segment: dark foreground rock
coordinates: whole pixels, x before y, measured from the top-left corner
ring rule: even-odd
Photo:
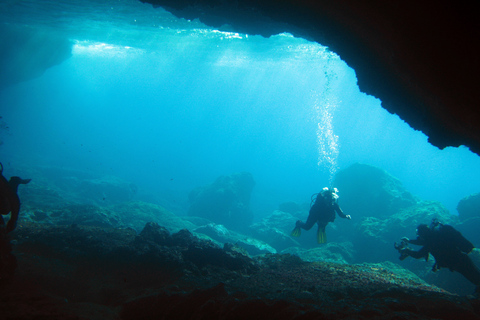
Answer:
[[[222,249],[209,241],[199,240],[186,230],[171,234],[158,224],[148,223],[139,235],[130,229],[104,229],[91,227],[67,226],[58,227],[23,224],[12,235],[18,266],[14,278],[0,282],[0,308],[4,319],[260,319],[480,319],[480,301],[472,298],[461,297],[427,284],[410,272],[392,263],[352,265],[324,262],[305,262],[296,256],[269,254],[252,259],[242,249],[228,243]]]

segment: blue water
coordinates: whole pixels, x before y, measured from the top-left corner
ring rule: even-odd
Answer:
[[[31,1],[8,1],[0,5],[0,13],[3,23],[28,26],[70,39],[74,44],[71,58],[49,69],[39,77],[0,90],[0,113],[4,126],[0,125],[0,160],[8,167],[19,165],[46,165],[86,170],[102,175],[114,175],[134,183],[144,192],[170,194],[184,199],[193,188],[211,183],[219,176],[242,171],[251,172],[256,182],[252,197],[252,209],[257,219],[270,213],[281,203],[287,201],[308,202],[311,194],[330,184],[335,172],[357,162],[378,166],[400,179],[409,191],[422,199],[441,201],[454,215],[459,199],[480,191],[480,158],[464,147],[440,150],[430,145],[425,135],[412,129],[395,115],[390,114],[381,107],[381,101],[358,91],[354,70],[326,47],[284,34],[266,38],[211,29],[196,21],[179,20],[163,10],[132,0],[106,1]]]

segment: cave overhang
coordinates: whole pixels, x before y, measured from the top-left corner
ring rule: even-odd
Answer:
[[[165,9],[178,17],[191,20],[196,19],[211,27],[267,37],[284,32],[320,43],[339,55],[356,73],[360,90],[381,100],[384,108],[390,112],[396,114],[413,128],[427,134],[430,143],[440,148],[464,145],[480,155],[480,114],[478,106],[480,92],[477,88],[480,60],[477,49],[480,41],[479,14],[475,1],[461,1],[442,3],[375,0],[371,1],[273,0],[139,0]]]

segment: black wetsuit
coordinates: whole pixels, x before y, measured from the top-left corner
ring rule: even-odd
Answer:
[[[330,198],[329,200],[330,194],[325,197],[320,193],[317,197],[315,202],[311,208],[310,207],[309,215],[306,222],[298,226],[306,230],[310,230],[315,223],[318,223],[319,228],[324,228],[329,222],[333,222],[335,219],[335,211],[341,218],[346,218],[346,216],[340,208],[337,202]]]
[[[416,251],[406,248],[405,253],[410,256],[417,259],[422,258],[428,259],[429,252],[435,259],[435,264],[432,271],[442,268],[448,268],[452,271],[458,272],[475,285],[480,287],[480,270],[472,261],[468,255],[474,248],[473,244],[462,236],[462,234],[449,225],[440,225],[438,228],[430,229],[425,234],[420,236],[414,240],[410,240],[409,243],[423,246],[420,250]]]

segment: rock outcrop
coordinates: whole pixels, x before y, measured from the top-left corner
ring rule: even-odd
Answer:
[[[250,208],[250,199],[251,193],[255,184],[253,177],[250,173],[243,172],[217,178],[212,184],[192,190],[189,195],[190,205],[188,212],[189,216],[196,216],[205,218],[217,224],[224,225],[230,229],[235,230],[246,230],[253,220],[253,214]]]
[[[471,218],[480,218],[480,193],[476,193],[478,194],[473,194],[466,197],[460,200],[457,206],[457,210],[459,215],[459,218],[463,221],[464,221]]]
[[[334,184],[339,190],[339,203],[342,209],[356,219],[363,217],[371,217],[384,218],[396,213],[400,210],[416,204],[417,200],[411,193],[406,190],[398,179],[392,176],[384,170],[373,166],[357,163],[343,170],[339,171],[335,177]]]
[[[70,58],[73,44],[70,40],[55,36],[48,32],[42,32],[42,30],[21,26],[15,26],[4,24],[0,26],[0,90],[4,87],[41,76],[45,70]]]
[[[16,241],[14,252],[19,260],[15,278],[2,282],[0,293],[0,308],[5,319],[139,319],[162,318],[175,319],[194,318],[245,319],[264,318],[287,319],[410,319],[475,319],[480,317],[480,305],[477,300],[450,294],[426,283],[413,274],[392,263],[351,265],[327,262],[306,262],[295,256],[272,254],[253,259],[231,244],[221,248],[208,241],[200,240],[185,230],[172,234],[158,224],[148,223],[138,236],[132,229],[104,229],[74,226],[50,227],[35,225],[22,225],[15,232]]]

